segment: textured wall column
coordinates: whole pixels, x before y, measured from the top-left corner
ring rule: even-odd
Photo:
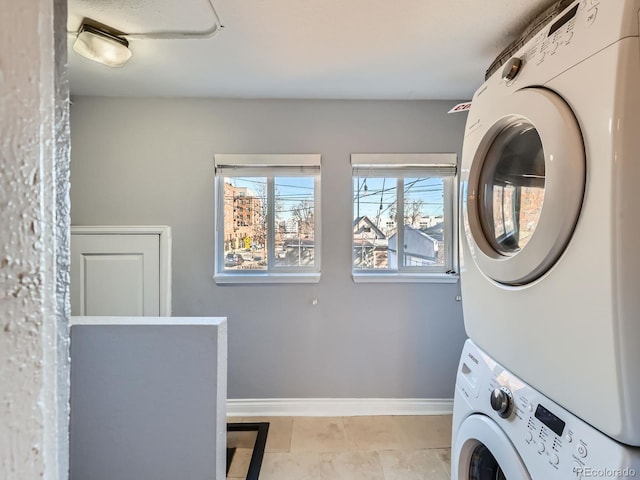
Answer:
[[[56,321],[54,327],[57,340],[55,347],[57,351],[55,369],[51,366],[51,378],[56,373],[56,399],[57,413],[56,432],[52,432],[57,438],[58,480],[67,479],[69,472],[69,430],[70,362],[70,339],[69,322],[71,314],[70,301],[70,129],[69,107],[70,92],[67,63],[67,0],[54,0],[54,38],[55,60],[54,81],[55,91],[53,100],[55,112],[54,129],[55,147],[53,168],[55,179],[54,189],[55,193],[55,226],[51,233],[55,241],[55,307]]]
[[[66,82],[55,80],[66,68],[62,50],[55,51],[54,28],[54,0],[45,0],[40,2],[3,2],[0,20],[0,218],[0,478],[10,480],[43,478],[58,480],[66,477],[68,383],[60,382],[68,376],[66,318],[68,310],[66,297],[64,255],[59,259],[68,235],[68,148],[68,117],[64,100],[69,97]],[[66,6],[57,1],[56,12],[65,17]]]

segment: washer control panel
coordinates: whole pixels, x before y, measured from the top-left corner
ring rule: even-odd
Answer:
[[[640,476],[640,448],[625,446],[606,436],[524,382],[499,364],[475,345],[472,341],[468,340],[463,351],[457,378],[454,405],[454,431],[466,416],[476,413],[481,413],[491,418],[504,432],[515,447],[527,468],[538,473],[538,478],[550,480],[580,478],[622,478]],[[473,385],[477,395],[470,395],[469,385]]]
[[[622,465],[617,465],[613,454],[610,460],[604,460],[602,453],[618,446],[615,442],[583,423],[554,403],[537,395],[532,396],[533,402],[523,395],[518,399],[523,408],[521,418],[522,424],[515,427],[522,431],[520,444],[526,449],[525,457],[535,457],[549,469],[565,476],[562,478],[587,478],[597,472],[609,469],[622,469]],[[640,473],[637,466],[631,467],[627,465],[627,473]],[[599,455],[588,455],[591,447],[600,448]]]

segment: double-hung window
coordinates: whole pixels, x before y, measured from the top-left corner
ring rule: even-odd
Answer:
[[[217,283],[288,282],[318,282],[320,274],[320,154],[247,155],[231,154],[217,154],[215,158],[215,196],[216,200],[215,217],[216,232],[215,251],[215,279]]]
[[[457,221],[456,154],[352,154],[353,215],[352,256],[353,281],[455,281],[457,265]]]

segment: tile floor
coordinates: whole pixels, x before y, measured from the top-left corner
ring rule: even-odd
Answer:
[[[441,480],[450,480],[451,415],[438,416],[372,416],[350,417],[262,417],[228,418],[228,422],[270,422],[265,453],[260,474],[260,480]],[[245,479],[251,453],[251,447],[255,438],[255,432],[233,432],[228,434],[228,446],[237,448],[227,479]]]

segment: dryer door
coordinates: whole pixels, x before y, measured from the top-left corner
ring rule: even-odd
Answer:
[[[464,153],[462,169],[463,212],[466,238],[475,261],[484,274],[498,282],[509,285],[522,285],[537,279],[553,266],[566,247],[576,224],[583,199],[585,182],[585,150],[579,126],[569,106],[557,94],[541,88],[528,88],[516,92],[494,105],[484,118],[491,118],[477,145]]]
[[[532,480],[518,453],[506,435],[493,420],[483,415],[475,414],[465,419],[461,424],[452,447],[452,480]]]

